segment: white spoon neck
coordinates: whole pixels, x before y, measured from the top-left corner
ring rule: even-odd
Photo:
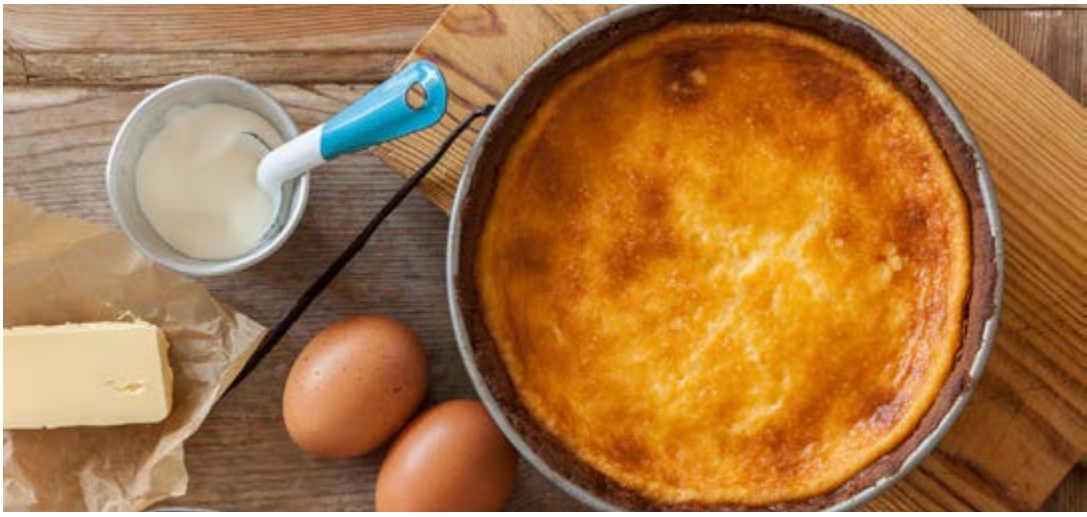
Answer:
[[[257,171],[257,182],[264,191],[279,191],[283,183],[303,174],[326,161],[321,153],[320,144],[323,125],[318,125],[295,138],[272,150],[261,159]]]

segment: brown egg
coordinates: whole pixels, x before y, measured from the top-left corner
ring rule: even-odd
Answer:
[[[367,453],[384,443],[410,418],[424,398],[427,385],[426,356],[415,334],[408,328],[394,319],[378,316],[359,316],[339,321],[320,332],[306,346],[293,364],[286,382],[283,397],[283,416],[289,436],[303,450],[321,457],[347,457]]]
[[[478,401],[454,400],[435,406],[414,419],[397,438],[382,465],[377,478],[375,499],[377,511],[496,511],[501,509],[511,492],[517,468],[518,456]]]

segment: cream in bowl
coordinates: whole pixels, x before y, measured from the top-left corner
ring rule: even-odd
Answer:
[[[254,133],[271,146],[291,139],[299,133],[286,111],[264,91],[251,84],[233,77],[206,75],[182,79],[161,88],[142,101],[127,118],[114,141],[107,165],[107,183],[110,202],[118,223],[137,247],[158,263],[185,274],[200,276],[219,275],[239,271],[262,261],[285,243],[302,218],[309,191],[309,175],[301,175],[284,185],[282,209],[275,213],[256,185],[255,167],[261,155],[243,140],[245,131]]]
[[[161,237],[175,249],[195,259],[218,260],[236,258],[257,247],[263,236],[272,226],[274,211],[271,201],[258,184],[254,172],[263,154],[250,143],[252,133],[273,146],[283,141],[277,130],[266,120],[254,112],[228,104],[212,103],[193,108],[179,106],[167,113],[165,126],[151,138],[138,159],[136,167],[136,190],[141,211]]]

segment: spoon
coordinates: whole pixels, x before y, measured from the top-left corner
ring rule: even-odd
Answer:
[[[437,123],[445,113],[447,102],[447,88],[439,68],[429,61],[421,60],[410,64],[330,119],[274,149],[254,133],[244,132],[240,138],[262,155],[256,172],[258,185],[271,201],[274,217],[273,230],[288,211],[281,209],[284,184],[316,167],[341,155],[357,151],[419,131]]]

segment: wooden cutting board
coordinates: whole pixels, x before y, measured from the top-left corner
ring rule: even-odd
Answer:
[[[941,510],[956,509],[1025,510],[1038,508],[1074,465],[1087,455],[1087,111],[961,7],[952,6],[843,6],[844,10],[870,23],[903,46],[928,69],[955,101],[976,133],[998,189],[1007,251],[1007,279],[998,339],[982,381],[962,416],[939,447],[907,478],[866,507],[875,510]],[[565,34],[612,9],[604,6],[462,6],[450,7],[406,59],[428,58],[442,67],[451,91],[449,114],[437,127],[381,147],[375,152],[398,172],[409,174],[427,158],[453,126],[474,107],[495,102],[522,70]],[[467,133],[421,186],[427,196],[447,212],[475,133]]]

